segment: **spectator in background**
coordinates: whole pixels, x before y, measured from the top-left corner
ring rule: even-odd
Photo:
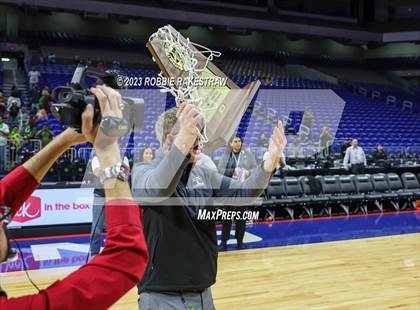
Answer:
[[[18,89],[16,85],[13,85],[11,89],[11,93],[10,96],[17,98],[19,98],[20,100],[21,93],[19,89]]]
[[[20,109],[21,107],[20,91],[18,89],[16,85],[13,85],[11,91],[11,93],[7,101],[7,108],[8,112],[11,106],[12,106],[13,102],[15,102],[17,107]]]
[[[351,143],[349,138],[345,138],[341,146],[341,154],[343,158],[344,158],[347,148],[350,147]]]
[[[39,78],[41,74],[40,73],[35,67],[32,67],[30,71],[28,72],[29,82],[29,83],[32,89],[35,86],[33,85],[39,84]]]
[[[25,125],[22,130],[22,136],[26,139],[33,139],[37,131],[36,125],[36,121],[33,115],[27,121]]]
[[[4,98],[4,95],[0,90],[0,116],[3,116],[4,112],[8,109],[7,108]]]
[[[31,87],[30,92],[31,104],[32,108],[36,107],[36,109],[38,109],[38,105],[41,97],[41,92],[39,88],[38,84],[34,84],[32,88]]]
[[[21,163],[25,162],[31,158],[34,153],[34,151],[30,141],[28,137],[23,137],[22,143],[18,151],[19,159],[18,157],[18,162]]]
[[[333,137],[329,131],[329,127],[325,126],[324,126],[320,135],[319,140],[319,146],[323,157],[328,157],[331,152],[331,147],[333,139]]]
[[[100,253],[101,245],[101,234],[106,227],[105,212],[105,193],[103,184],[100,180],[100,176],[102,171],[99,159],[97,156],[92,158],[91,165],[92,172],[95,177],[95,181],[94,198],[92,212],[92,223],[91,227],[90,248],[90,260]],[[123,157],[123,161],[125,165],[129,166],[129,161],[127,157]]]
[[[103,61],[104,60],[99,60],[97,66],[98,69],[104,71],[105,69],[105,65]]]
[[[40,109],[37,114],[37,119],[43,121],[48,119],[48,115],[46,110],[44,109]]]
[[[56,57],[55,53],[51,52],[48,54],[48,62],[51,64],[55,64],[56,62]]]
[[[229,147],[226,148],[226,150],[220,159],[218,165],[218,171],[226,176],[231,177],[234,175],[236,168],[241,168],[245,169],[245,177],[249,177],[249,171],[254,168],[255,168],[257,164],[254,156],[249,148],[242,148],[242,141],[239,136],[235,136],[231,141]]]
[[[92,212],[92,220],[90,240],[90,251],[89,249],[90,259],[99,254],[101,246],[101,234],[106,225],[105,218],[104,209],[105,205],[104,201],[105,197],[105,193],[103,185],[100,181],[101,168],[99,160],[97,156],[92,158],[91,165],[92,172],[95,177],[95,181],[94,198]]]
[[[265,133],[261,133],[261,134],[258,141],[258,146],[261,147],[262,147],[266,149],[268,148],[269,142],[266,136],[265,137]]]
[[[343,163],[346,170],[349,170],[351,166],[351,172],[354,174],[360,174],[364,172],[364,169],[367,164],[366,162],[366,158],[365,154],[363,150],[359,145],[358,147],[358,141],[357,139],[353,139],[350,147],[347,148],[344,159]]]
[[[42,91],[41,96],[39,100],[39,109],[45,109],[46,111],[50,111],[50,106],[49,102],[51,98],[50,96],[49,89],[46,85]]]
[[[121,65],[120,64],[119,60],[116,60],[116,59],[112,61],[112,65],[113,69],[118,70],[119,70]]]
[[[0,116],[0,171],[5,171],[6,169],[7,160],[8,156],[7,151],[7,143],[10,131],[9,130],[9,126],[4,122],[3,117]]]
[[[155,156],[154,157],[154,152],[152,148],[150,147],[148,147],[144,149],[140,157],[140,162],[149,162],[153,160]]]
[[[304,110],[304,111],[299,131],[298,135],[302,143],[313,144],[312,127],[314,121],[314,117],[312,113],[307,106]]]
[[[35,138],[40,139],[41,141],[42,148],[43,148],[51,141],[54,136],[54,132],[49,128],[48,123],[46,123],[42,126],[44,127],[35,134]]]
[[[226,150],[219,162],[218,167],[219,172],[224,175],[238,180],[239,181],[244,181],[250,174],[250,170],[254,169],[257,165],[256,160],[250,149],[246,149],[242,147],[242,141],[239,136],[235,136],[231,141],[230,145]],[[243,241],[245,230],[246,220],[236,220],[236,225],[235,236],[237,240],[237,245],[238,249],[244,249]],[[227,248],[227,242],[229,239],[232,222],[231,220],[222,221],[222,237],[219,249],[224,250]],[[245,208],[241,206],[242,212]]]
[[[384,162],[387,158],[387,156],[382,145],[381,144],[377,144],[375,148],[375,150],[372,155],[372,157],[373,161],[377,164],[384,164]]]
[[[14,127],[10,133],[9,136],[13,143],[14,144],[17,146],[19,146],[20,145],[21,137],[18,127]]]
[[[21,103],[19,98],[11,97],[9,97],[7,110],[9,115],[9,124],[13,127],[18,126],[18,119],[20,112],[21,107]]]
[[[18,127],[14,127],[11,131],[9,135],[10,142],[9,147],[9,160],[10,168],[13,169],[16,165],[17,164],[19,159],[18,156],[18,149],[20,148],[21,138]]]

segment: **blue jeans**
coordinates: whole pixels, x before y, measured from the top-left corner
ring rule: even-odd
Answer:
[[[106,225],[105,216],[105,205],[104,207],[105,198],[99,195],[95,194],[94,193],[94,197],[92,213],[92,225],[91,229],[90,248],[90,255],[93,256],[99,254],[101,246],[101,234]]]

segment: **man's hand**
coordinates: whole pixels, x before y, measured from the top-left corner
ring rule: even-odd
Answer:
[[[273,130],[268,149],[268,153],[269,153],[268,157],[264,162],[264,167],[263,165],[265,171],[270,173],[274,171],[279,163],[280,158],[283,154],[284,149],[287,143],[287,140],[284,134],[284,129],[281,121],[278,121],[278,124]]]
[[[180,128],[180,132],[191,134],[197,136],[198,134],[197,129],[201,130],[203,126],[203,117],[198,107],[197,107],[188,101],[184,101],[179,107],[177,111],[177,117],[179,124]]]
[[[194,105],[188,102],[183,102],[179,107],[177,111],[177,117],[179,124],[180,129],[174,142],[178,149],[180,149],[183,154],[187,155],[197,138],[200,130],[202,129],[204,124],[204,120],[202,115],[199,109]]]
[[[238,176],[241,169],[242,169],[244,175],[244,179],[248,178],[249,174],[249,170],[242,168],[236,167],[233,174],[233,177],[237,177]]]

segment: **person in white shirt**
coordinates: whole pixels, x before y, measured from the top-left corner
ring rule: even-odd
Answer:
[[[91,259],[98,255],[101,249],[101,232],[105,229],[106,225],[105,216],[105,191],[99,177],[102,171],[99,159],[96,155],[91,161],[91,167],[93,174],[95,177],[95,184],[93,205],[92,212],[92,221],[90,241],[89,257]],[[124,156],[123,161],[129,167],[129,162],[128,158]]]
[[[349,170],[351,166],[351,172],[354,174],[359,174],[364,172],[364,169],[367,164],[366,162],[366,158],[365,154],[363,150],[359,145],[358,147],[358,140],[353,138],[351,146],[346,149],[345,155],[344,159],[343,164],[346,170]]]
[[[32,67],[31,69],[32,70],[28,72],[29,82],[30,86],[33,88],[35,84],[39,84],[39,79],[40,75],[41,75],[39,71],[34,68],[36,67]]]

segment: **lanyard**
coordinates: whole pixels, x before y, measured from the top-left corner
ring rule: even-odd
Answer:
[[[242,151],[240,151],[238,157],[236,156],[234,152],[232,152],[232,155],[235,161],[235,167],[238,167],[240,160]]]

